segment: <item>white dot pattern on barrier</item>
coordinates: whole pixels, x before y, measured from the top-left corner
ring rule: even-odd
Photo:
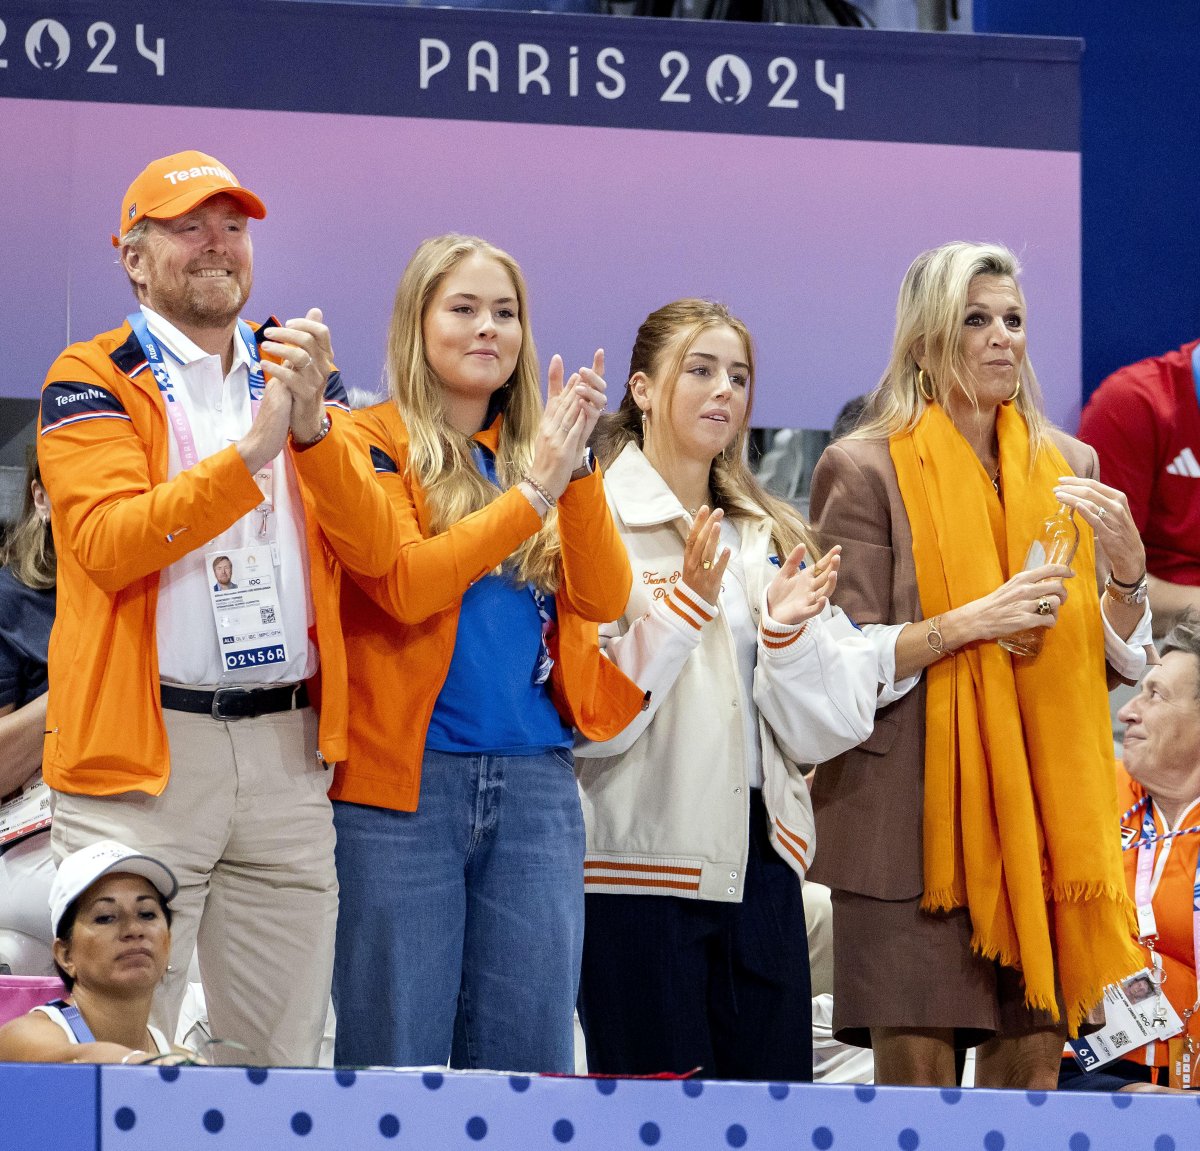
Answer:
[[[584,1080],[482,1074],[272,1069],[114,1067],[98,1069],[100,1124],[97,1151],[155,1151],[171,1145],[220,1150],[249,1148],[365,1149],[376,1148],[480,1148],[495,1151],[609,1151],[733,1149],[740,1151],[876,1151],[1183,1151],[1198,1146],[1200,1098],[1072,1093],[1061,1094],[685,1081]],[[65,1080],[61,1073],[74,1069],[0,1067],[0,1088],[7,1100],[19,1074],[20,1106],[44,1115],[62,1100],[64,1085],[70,1083],[72,1105],[86,1111],[77,1078]]]

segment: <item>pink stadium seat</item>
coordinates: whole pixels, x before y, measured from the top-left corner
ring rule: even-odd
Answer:
[[[66,993],[63,983],[55,976],[32,976],[0,975],[0,1026],[25,1013],[35,1006],[63,997]]]

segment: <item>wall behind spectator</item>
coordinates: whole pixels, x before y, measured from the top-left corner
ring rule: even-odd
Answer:
[[[975,31],[1084,37],[1085,49],[1082,61],[1082,159],[1083,379],[1086,396],[1116,367],[1178,346],[1200,335],[1200,69],[1200,4],[1193,0],[1115,3],[1092,0],[974,0]]]

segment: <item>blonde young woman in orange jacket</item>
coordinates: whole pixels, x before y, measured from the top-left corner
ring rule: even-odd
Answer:
[[[582,944],[584,830],[573,770],[573,728],[593,738],[610,738],[638,712],[643,693],[598,654],[597,624],[620,616],[631,588],[630,568],[585,444],[605,403],[602,353],[564,384],[561,359],[552,359],[548,403],[542,407],[522,273],[510,256],[481,240],[451,234],[423,242],[411,260],[397,290],[387,349],[391,399],[358,415],[400,543],[389,573],[343,580],[343,612],[352,699],[349,759],[337,767],[333,789],[341,895],[334,984],[338,1024],[336,1061],[343,1064],[438,1064],[545,1072],[573,1071],[572,1021]]]

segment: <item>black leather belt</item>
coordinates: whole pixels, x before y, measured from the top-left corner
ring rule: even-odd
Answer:
[[[186,688],[165,684],[161,684],[161,702],[165,709],[208,715],[219,720],[249,718],[308,707],[309,701],[306,683],[302,683],[259,688],[225,687],[211,691]]]

